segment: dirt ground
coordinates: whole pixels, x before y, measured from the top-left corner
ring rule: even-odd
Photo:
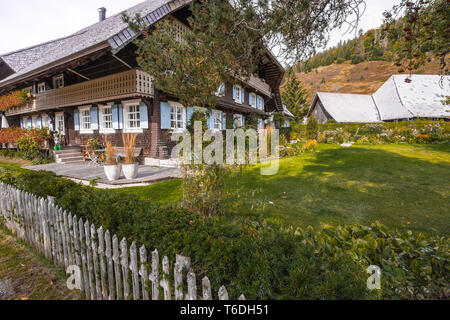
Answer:
[[[0,300],[76,300],[82,298],[79,291],[71,291],[66,287],[66,283],[67,278],[62,269],[54,266],[44,258],[39,255],[30,247],[11,234],[7,229],[0,225]]]

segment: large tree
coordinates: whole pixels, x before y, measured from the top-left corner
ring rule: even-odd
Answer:
[[[283,101],[286,105],[289,111],[291,111],[295,117],[295,121],[299,123],[302,122],[308,111],[308,93],[307,89],[303,87],[302,83],[298,80],[295,75],[290,79],[289,79],[287,84],[283,91],[282,96]]]
[[[420,68],[424,63],[426,59],[430,59],[430,53],[440,60],[440,69],[442,74],[450,74],[448,66],[448,55],[450,51],[450,4],[448,0],[400,0],[393,8],[385,13],[385,25],[383,30],[398,40],[394,54],[395,63],[399,68],[399,72],[411,72]]]
[[[351,30],[356,27],[365,5],[364,0],[228,0],[203,0],[191,2],[190,8],[192,15],[188,20],[189,27],[180,38],[176,26],[166,19],[149,28],[139,16],[124,18],[135,31],[143,35],[135,42],[138,48],[138,63],[147,72],[155,76],[155,85],[163,91],[177,96],[183,104],[209,107],[216,104],[217,97],[214,93],[223,81],[233,82],[235,78],[246,78],[256,71],[259,65],[267,62],[268,56],[267,48],[276,52],[278,58],[284,62],[295,61],[309,57],[327,45],[329,31],[347,24]]]

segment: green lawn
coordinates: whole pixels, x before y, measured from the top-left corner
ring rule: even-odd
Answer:
[[[312,225],[319,228],[325,224],[339,224],[356,223],[369,224],[377,220],[388,226],[404,230],[408,229],[433,234],[449,235],[450,226],[450,207],[449,203],[450,187],[450,145],[399,145],[355,146],[351,148],[343,148],[333,145],[320,145],[317,152],[281,160],[279,173],[274,176],[261,176],[258,166],[246,169],[236,188],[237,194],[230,212],[235,215],[262,215],[267,219],[273,219],[296,227]],[[144,187],[126,188],[115,191],[138,194],[142,199],[150,199],[163,203],[180,201],[182,195],[180,179]]]

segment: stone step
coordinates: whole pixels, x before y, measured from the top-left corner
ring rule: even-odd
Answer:
[[[81,156],[75,156],[64,158],[60,158],[56,160],[59,163],[65,163],[83,161],[84,163],[84,157],[80,155]]]
[[[67,153],[80,152],[81,154],[81,148],[79,147],[69,147],[71,148],[67,148],[60,150],[54,151],[56,155],[57,154],[63,154]]]
[[[75,157],[83,156],[84,155],[80,152],[69,152],[71,153],[67,152],[69,153],[64,153],[56,154],[56,159],[61,159]]]

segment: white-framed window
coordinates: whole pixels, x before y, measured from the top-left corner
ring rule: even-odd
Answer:
[[[64,88],[64,76],[62,74],[53,77],[53,81],[54,89]]]
[[[99,117],[100,133],[114,133],[115,131],[113,127],[112,110],[112,104],[107,104],[109,105],[100,105],[99,108]]]
[[[264,99],[263,97],[258,95],[257,97],[258,101],[257,99],[257,105],[258,109],[263,110],[264,110]]]
[[[225,95],[225,83],[222,83],[219,87],[215,94],[216,96],[220,97],[224,97]]]
[[[32,128],[38,128],[38,123],[37,119],[38,121],[38,116],[33,116],[32,119]]]
[[[46,86],[45,82],[42,82],[38,84],[38,93],[42,93],[46,91]]]
[[[171,106],[171,129],[176,130],[182,130],[186,129],[186,109],[182,104],[174,102],[169,102]]]
[[[21,127],[23,128],[27,128],[29,127],[28,118],[29,117],[23,117],[22,119],[22,123]]]
[[[217,130],[222,130],[223,124],[223,115],[222,111],[214,110],[213,113],[214,125],[214,129]]]
[[[244,97],[242,93],[243,93],[242,87],[239,85],[235,85],[235,102],[240,103],[240,104],[244,103]]]
[[[31,94],[34,94],[34,88],[33,86],[29,86],[29,87],[23,89],[23,91]]]
[[[134,100],[132,101],[127,101],[123,102],[124,127],[124,132],[135,133],[142,133],[143,131],[141,127],[140,114],[140,100]]]
[[[234,128],[242,128],[243,126],[243,116],[240,114],[234,114],[233,117],[234,122],[233,125],[234,123]]]
[[[189,27],[184,24],[177,19],[173,17],[172,18],[172,23],[175,27],[175,39],[180,42],[184,42],[183,36],[189,29]]]
[[[49,126],[49,118],[47,114],[43,114],[41,115],[42,121],[42,127],[44,128],[48,128]]]
[[[81,107],[80,106],[79,111],[80,133],[91,134],[94,132],[91,128],[91,106],[87,106],[85,107]]]
[[[260,97],[255,94],[256,93],[251,92],[250,95],[250,105],[255,108],[257,108],[258,104],[258,100],[256,100]]]
[[[65,134],[65,128],[64,117],[64,113],[62,112],[57,112],[59,113],[55,113],[55,123],[54,130],[59,133]]]

